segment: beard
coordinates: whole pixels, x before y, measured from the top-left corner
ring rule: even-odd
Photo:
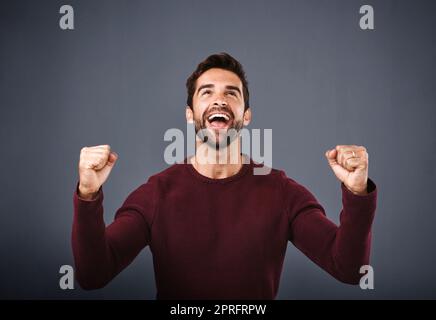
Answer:
[[[217,150],[219,150],[228,147],[239,135],[240,130],[243,128],[243,120],[236,120],[234,114],[229,108],[212,108],[209,110],[205,111],[200,119],[196,119],[195,114],[194,115],[194,123],[196,136],[204,143],[207,143],[208,146]],[[207,117],[211,114],[215,112],[223,112],[229,115],[229,119],[226,123],[225,127],[219,129],[211,127]]]

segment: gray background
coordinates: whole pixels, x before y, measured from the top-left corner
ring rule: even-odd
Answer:
[[[168,143],[162,139],[167,128],[185,129],[184,111],[186,96],[184,83],[199,61],[211,53],[227,51],[243,63],[249,78],[253,116],[252,128],[273,128],[273,164],[310,189],[324,206],[330,218],[337,222],[341,205],[340,186],[324,158],[325,150],[339,144],[359,144],[367,147],[370,157],[370,175],[379,187],[378,209],[373,231],[372,265],[375,271],[375,290],[370,291],[339,283],[311,262],[290,244],[281,279],[278,299],[327,298],[436,298],[435,211],[434,207],[436,175],[436,114],[435,105],[436,1],[260,1],[191,1],[18,1],[0,2],[0,135],[1,147],[0,298],[122,298],[155,299],[155,286],[150,251],[146,248],[130,266],[104,289],[88,292],[79,289],[63,291],[58,286],[60,265],[73,264],[70,240],[72,217],[72,197],[77,179],[78,156],[82,145],[110,144],[120,157],[105,187],[105,218],[108,223],[127,195],[151,175],[167,167],[163,160],[163,152]],[[373,4],[375,11],[375,31],[363,31],[358,27],[359,9],[362,4]],[[75,31],[62,31],[58,26],[61,4],[71,4],[75,10]]]

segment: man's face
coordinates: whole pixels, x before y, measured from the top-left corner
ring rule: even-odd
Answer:
[[[188,122],[194,121],[196,133],[202,138],[200,130],[208,130],[208,136],[213,138],[212,141],[208,140],[208,144],[212,146],[221,147],[228,145],[223,140],[226,138],[228,130],[234,129],[238,132],[242,127],[250,122],[251,114],[250,109],[244,112],[244,105],[243,86],[241,81],[235,73],[227,70],[217,68],[213,68],[203,73],[196,81],[196,89],[193,96],[193,111],[188,107],[186,113]]]

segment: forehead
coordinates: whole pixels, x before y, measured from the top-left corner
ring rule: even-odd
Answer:
[[[216,68],[212,68],[203,73],[196,81],[196,87],[198,87],[205,84],[224,85],[224,86],[229,85],[236,86],[242,89],[242,83],[238,76],[233,72],[223,69]]]

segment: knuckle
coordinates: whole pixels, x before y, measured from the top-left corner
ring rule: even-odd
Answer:
[[[98,162],[101,164],[106,162],[107,157],[104,155],[99,155],[98,158]]]
[[[102,161],[101,157],[95,157],[93,160],[94,163],[96,164],[100,164]]]

